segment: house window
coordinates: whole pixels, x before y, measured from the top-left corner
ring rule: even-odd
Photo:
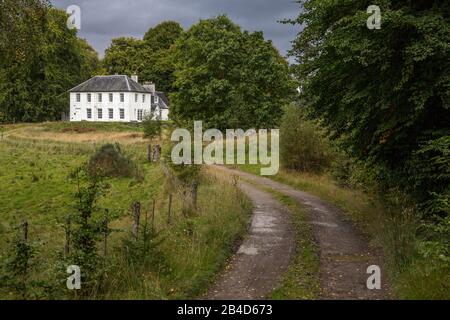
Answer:
[[[120,115],[120,119],[124,119],[125,118],[124,109],[119,109]]]
[[[143,120],[143,110],[138,110],[137,119],[139,121]]]
[[[155,103],[158,103],[159,101],[159,100],[158,96],[155,96]]]
[[[138,94],[135,94],[135,101],[137,104],[138,100]]]
[[[113,100],[113,93],[109,93],[109,102],[111,102],[112,104]]]
[[[87,110],[87,118],[90,119],[92,118],[92,111],[89,107]]]
[[[76,101],[79,102],[81,101],[81,97],[80,93],[77,93],[76,96]]]
[[[142,97],[142,102],[145,103],[145,94],[143,94]]]
[[[98,114],[98,119],[102,119],[103,118],[103,114],[102,109],[99,109],[97,110]]]
[[[87,100],[90,104],[91,100],[91,95],[89,92],[87,95]]]
[[[155,102],[154,96],[152,94],[151,96],[151,104],[154,104]]]
[[[122,93],[120,93],[120,102],[124,102],[124,94]]]
[[[101,104],[102,100],[102,95],[100,92],[98,95],[98,102],[100,102]]]
[[[108,108],[109,119],[113,119],[114,113],[112,108],[110,108],[109,110]]]

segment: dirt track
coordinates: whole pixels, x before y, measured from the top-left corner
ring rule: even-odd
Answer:
[[[231,262],[227,271],[221,279],[211,290],[208,299],[264,299],[271,291],[275,289],[282,279],[282,275],[287,269],[295,249],[294,235],[290,226],[290,216],[279,202],[273,199],[271,195],[245,183],[241,183],[240,188],[247,194],[254,204],[254,209],[249,234],[240,247],[234,258]]]
[[[218,166],[216,170],[224,170],[227,174],[238,176],[252,184],[244,183],[239,184],[243,191],[250,197],[254,204],[254,214],[249,235],[240,248],[227,270],[210,292],[208,299],[260,299],[266,297],[280,282],[283,273],[288,267],[290,258],[294,252],[294,236],[290,226],[290,217],[285,208],[268,193],[259,190],[256,186],[273,189],[291,197],[307,209],[315,240],[320,248],[320,260],[322,299],[390,299],[390,295],[388,286],[383,275],[383,261],[377,251],[369,247],[363,236],[359,234],[340,209],[316,197],[283,184],[261,177]],[[368,290],[366,283],[368,276],[367,267],[371,265],[378,265],[381,269],[382,290]]]

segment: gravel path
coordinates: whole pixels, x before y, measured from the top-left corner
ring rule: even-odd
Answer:
[[[268,193],[260,190],[246,183],[240,183],[240,187],[254,203],[253,214],[249,233],[223,275],[210,291],[206,299],[215,299],[246,300],[263,299],[278,286],[284,273],[288,267],[295,248],[294,234],[290,225],[290,216],[286,209]]]
[[[255,186],[269,188],[289,196],[298,202],[307,209],[315,240],[320,248],[320,259],[322,299],[387,299],[391,298],[389,287],[383,275],[383,261],[379,252],[368,246],[367,242],[364,238],[353,226],[340,209],[319,198],[266,178],[223,167],[216,167],[231,175],[236,175],[252,184],[240,183],[241,188],[251,199],[255,206],[253,219],[249,236],[244,242],[225,273],[211,291],[208,297],[212,299],[260,299],[265,297],[279,284],[282,274],[287,269],[290,259],[294,253],[294,235],[290,226],[290,217],[285,208],[268,193],[260,190]],[[367,269],[371,265],[381,266],[381,290],[368,290],[366,283],[368,278]]]

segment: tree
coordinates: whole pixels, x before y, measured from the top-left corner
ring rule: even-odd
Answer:
[[[138,74],[142,82],[154,82],[159,90],[166,92],[173,92],[174,70],[171,48],[174,42],[179,38],[183,31],[179,23],[172,21],[167,21],[161,23],[154,27],[149,29],[145,35],[143,40],[132,38],[124,38],[124,37],[113,39],[111,46],[107,49],[103,63],[105,67],[110,74]]]
[[[78,39],[78,43],[80,52],[82,56],[82,62],[81,70],[82,74],[80,75],[82,79],[88,79],[94,76],[99,75],[106,74],[106,70],[103,68],[98,56],[98,54],[92,46],[84,39]]]
[[[61,112],[66,110],[68,106],[67,90],[86,79],[93,71],[99,63],[98,59],[86,45],[82,45],[76,35],[76,31],[67,29],[66,22],[68,17],[65,12],[52,8],[47,1],[39,0],[22,0],[16,1],[6,0],[0,2],[0,63],[0,116],[4,122],[54,120],[60,118]]]
[[[181,121],[203,120],[208,126],[217,128],[250,127],[273,127],[281,117],[283,105],[287,102],[291,89],[291,81],[287,63],[269,41],[265,41],[262,32],[251,33],[243,31],[226,16],[220,16],[213,19],[203,20],[193,26],[176,42],[174,50],[175,72],[176,79],[175,84],[176,91],[171,97],[171,116]]]
[[[421,1],[391,0],[375,1],[353,0],[344,2],[313,0],[301,0],[302,10],[297,20],[289,22],[305,25],[304,29],[295,40],[291,54],[297,58],[296,74],[300,81],[304,98],[307,99],[311,116],[320,119],[329,130],[333,138],[340,140],[351,155],[369,162],[379,173],[379,178],[388,186],[400,186],[411,193],[420,201],[427,201],[431,194],[444,195],[449,193],[450,163],[442,150],[449,150],[449,137],[450,79],[450,22],[449,17],[450,3],[445,1]],[[369,15],[365,12],[370,4],[377,4],[381,7],[382,23],[380,30],[369,30],[366,25]],[[439,164],[435,163],[437,159],[442,159]]]
[[[144,36],[144,40],[153,51],[168,50],[183,33],[183,29],[179,23],[174,21],[165,21],[152,28],[149,29]]]
[[[124,75],[140,74],[140,72],[143,67],[143,53],[144,41],[130,37],[129,38],[121,37],[112,40],[110,47],[105,52],[105,56],[103,60],[103,64],[109,74],[126,74]]]
[[[143,128],[144,132],[144,137],[150,139],[151,141],[161,137],[162,129],[162,124],[160,119],[157,115],[155,118],[155,115],[152,111],[150,114],[146,115],[142,123]]]
[[[305,116],[303,108],[296,104],[291,104],[285,108],[280,127],[280,156],[283,167],[286,168],[306,172],[321,172],[329,167],[332,156],[332,152],[327,140],[324,137],[323,129],[318,125],[312,121],[308,121]]]

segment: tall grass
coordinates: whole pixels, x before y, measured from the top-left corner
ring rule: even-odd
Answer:
[[[204,175],[198,191],[198,209],[187,217],[182,215],[183,198],[174,195],[172,207],[173,217],[171,225],[167,223],[168,195],[163,192],[164,177],[160,165],[146,162],[146,146],[142,143],[123,145],[123,152],[134,161],[143,174],[143,181],[138,181],[133,177],[120,177],[108,179],[109,187],[105,196],[98,201],[100,207],[109,209],[113,218],[109,225],[114,231],[108,239],[108,255],[106,261],[104,285],[89,298],[96,299],[164,299],[193,298],[205,292],[232,252],[236,243],[245,231],[251,210],[250,203],[232,184],[221,178]],[[32,278],[45,285],[38,292],[40,298],[56,298],[73,297],[66,291],[53,291],[54,281],[62,282],[52,270],[58,267],[58,255],[62,253],[64,245],[64,222],[67,215],[73,212],[73,196],[77,188],[67,179],[70,173],[88,160],[101,144],[65,142],[25,139],[11,135],[0,141],[0,182],[2,189],[0,196],[0,262],[4,260],[9,240],[15,233],[14,227],[24,220],[28,220],[30,226],[29,237],[36,247]],[[155,227],[163,241],[158,247],[161,256],[156,260],[144,259],[132,264],[128,263],[123,248],[123,239],[130,236],[131,222],[130,206],[135,201],[141,201],[144,213],[149,211],[152,199],[156,199]],[[0,298],[15,299],[15,295],[0,290]],[[9,130],[27,130],[27,126],[9,127]]]
[[[158,249],[163,261],[157,260],[152,264],[136,264],[130,265],[120,252],[114,258],[118,266],[117,274],[121,275],[110,281],[103,298],[112,299],[186,299],[193,298],[205,293],[217,274],[223,267],[234,250],[236,245],[246,229],[251,211],[251,205],[248,199],[232,185],[218,177],[204,175],[200,184],[198,209],[188,218],[182,216],[182,199],[176,197],[172,207],[176,214],[171,224],[167,223],[168,201],[159,202],[155,219],[155,227],[164,240]]]

